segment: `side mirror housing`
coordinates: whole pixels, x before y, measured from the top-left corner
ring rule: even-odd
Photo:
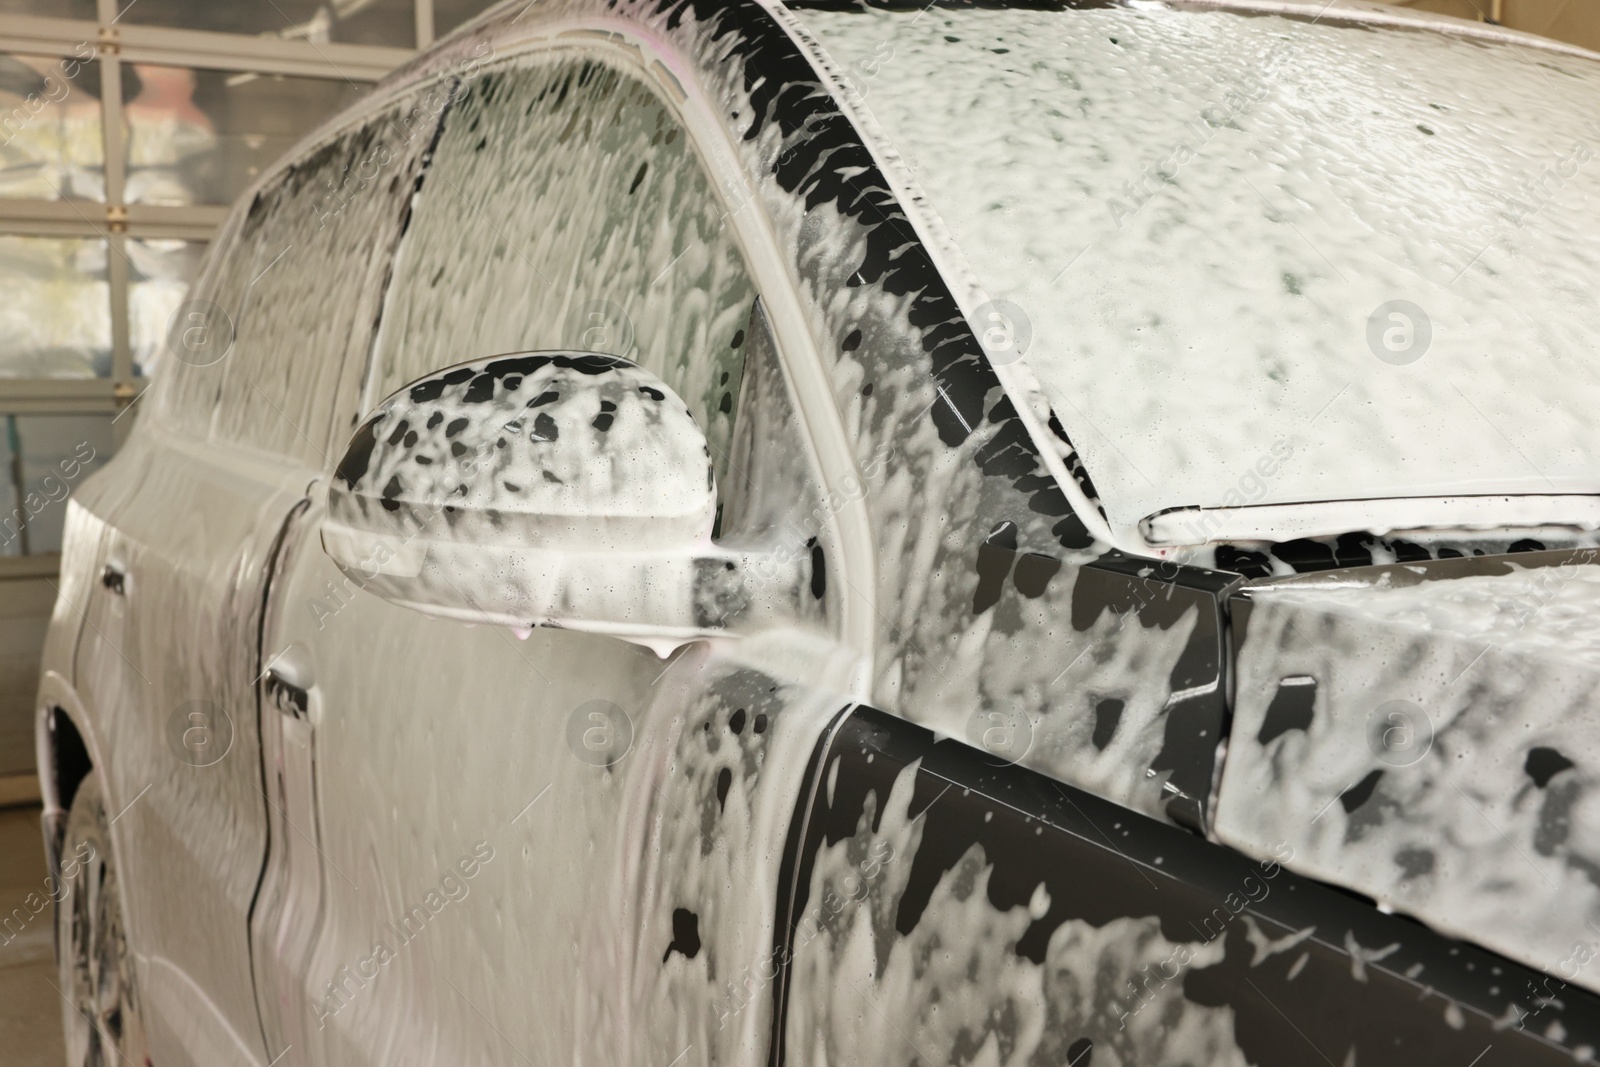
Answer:
[[[500,357],[453,366],[414,382],[387,398],[355,433],[330,485],[322,545],[345,574],[369,592],[430,615],[516,626],[554,625],[668,644],[746,627],[759,620],[790,614],[804,582],[794,561],[723,549],[712,541],[718,497],[708,444],[685,404],[663,381],[627,359],[581,352],[543,352]]]

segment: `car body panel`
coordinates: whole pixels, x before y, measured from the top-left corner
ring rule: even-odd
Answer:
[[[1215,832],[1218,838],[1256,857],[1280,839],[1295,846],[1295,869],[1344,886],[1590,990],[1600,989],[1592,959],[1600,953],[1600,857],[1593,835],[1594,771],[1600,757],[1595,705],[1597,658],[1592,635],[1600,579],[1599,552],[1585,550],[1359,569],[1256,585],[1237,593],[1233,613],[1238,653],[1234,730],[1220,791]]]
[[[319,548],[314,505],[295,528],[283,585],[275,589],[269,629],[272,641],[314,647],[317,658],[304,719],[315,737],[315,829],[320,860],[300,905],[317,911],[312,948],[300,959],[257,958],[262,990],[277,1003],[268,1012],[270,1053],[308,1064],[546,1061],[645,1062],[693,1047],[692,1063],[757,1063],[769,1021],[764,1004],[718,1026],[722,975],[755,966],[771,944],[774,885],[806,755],[842,700],[793,680],[794,663],[774,672],[697,644],[668,660],[614,639],[543,627],[520,639],[507,629],[431,619],[356,590],[342,602],[329,597],[344,579]],[[828,647],[801,633],[786,641]]]
[[[97,581],[88,611],[89,635],[80,653],[75,685],[91,722],[79,731],[93,738],[121,865],[125,914],[145,1002],[152,1047],[195,1062],[252,1062],[260,1051],[245,925],[255,891],[265,830],[252,678],[267,559],[283,517],[301,496],[293,472],[238,453],[226,458],[219,447],[200,448],[149,425],[132,437],[99,478],[124,486],[125,497],[97,493],[84,506],[89,510],[107,507],[104,559],[123,576],[120,592]],[[222,755],[192,751],[184,747],[185,733],[196,726],[216,734]]]
[[[792,962],[772,1062],[904,1065],[976,1062],[1261,1067],[1322,1062],[1370,1067],[1453,1067],[1473,1063],[1555,1064],[1586,1061],[1600,1036],[1600,999],[1289,872],[1295,846],[1277,841],[1258,862],[1014,765],[997,765],[969,747],[867,707],[847,715],[825,749],[796,865],[797,885],[777,952]]]
[[[738,154],[738,185],[776,246],[794,249],[787,267],[842,421],[857,471],[830,473],[825,510],[843,525],[863,511],[873,532],[875,558],[900,560],[897,568],[878,567],[872,588],[856,582],[841,599],[841,612],[873,625],[873,700],[947,731],[978,739],[996,714],[1026,727],[1029,764],[1152,813],[1164,811],[1163,779],[1138,758],[1107,756],[1091,744],[1093,709],[1108,693],[1127,700],[1122,743],[1151,758],[1163,748],[1170,673],[1184,653],[1184,636],[1107,616],[1084,634],[1070,633],[1075,569],[1108,549],[1094,537],[1093,489],[1055,420],[1008,397],[922,240],[921,222],[898,204],[878,150],[854,130],[825,75],[826,61],[791,15],[759,4],[591,7],[576,2],[521,16],[514,6],[489,15],[398,73],[360,113],[377,113],[388,96],[562,34],[643,35],[698,77],[717,111],[732,116],[729,143]],[[983,576],[997,542],[1003,556],[1014,536],[1016,563],[997,579]],[[807,422],[821,448],[820,420],[808,409]],[[1043,657],[1026,651],[1041,642],[1060,651]]]

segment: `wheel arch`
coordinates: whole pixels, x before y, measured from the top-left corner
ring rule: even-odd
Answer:
[[[41,822],[50,872],[59,873],[60,848],[68,812],[81,784],[94,769],[105,766],[87,709],[72,686],[57,672],[48,670],[42,678],[37,703],[35,734],[37,772],[39,776],[43,809]]]

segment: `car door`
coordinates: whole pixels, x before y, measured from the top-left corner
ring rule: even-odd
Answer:
[[[354,397],[382,280],[381,265],[394,244],[427,135],[395,148],[379,189],[330,220],[320,208],[345,174],[369,162],[387,126],[370,123],[332,136],[270,180],[239,210],[175,327],[162,377],[138,412],[139,425],[84,505],[105,523],[104,572],[87,615],[95,621],[80,649],[80,682],[110,803],[142,1009],[158,1063],[264,1063],[249,957],[248,917],[259,881],[267,827],[256,723],[255,689],[265,578],[286,521],[324,461],[339,397]]]
[[[267,604],[263,713],[268,778],[307,824],[276,833],[253,935],[269,1054],[283,1063],[754,1063],[764,1059],[771,1011],[735,981],[771,985],[779,962],[770,954],[784,845],[816,741],[859,684],[862,652],[841,638],[839,536],[811,426],[797,404],[791,362],[801,343],[770,326],[762,301],[794,297],[758,287],[748,266],[751,251],[681,114],[683,86],[641,43],[585,33],[504,61],[465,81],[445,118],[392,272],[372,357],[368,406],[416,378],[469,359],[529,350],[599,351],[634,359],[678,393],[706,435],[721,494],[719,541],[768,549],[809,570],[807,604],[758,634],[686,645],[664,658],[640,643],[546,626],[529,631],[435,619],[379,598],[336,567],[320,546],[327,478],[292,526]]]

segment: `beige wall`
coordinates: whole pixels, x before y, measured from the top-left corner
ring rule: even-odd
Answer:
[[[51,580],[41,577],[0,577],[0,780],[9,775],[31,772],[34,766],[33,710],[39,675],[40,657],[55,595],[55,586]]]
[[[1493,18],[1510,28],[1546,36],[1600,51],[1600,3],[1595,0],[1391,0],[1400,6],[1476,20]]]

